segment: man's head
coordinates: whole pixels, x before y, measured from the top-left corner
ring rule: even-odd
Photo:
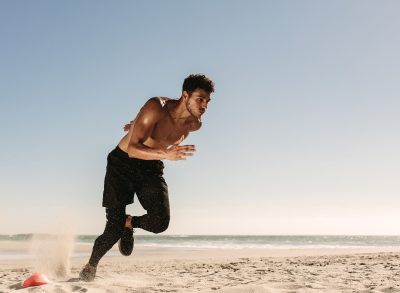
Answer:
[[[214,85],[213,81],[208,78],[204,75],[196,74],[190,74],[184,81],[182,88],[182,96],[186,103],[186,107],[190,114],[200,119],[201,115],[203,115],[207,108],[208,103],[210,100],[210,96],[213,91],[214,93]]]

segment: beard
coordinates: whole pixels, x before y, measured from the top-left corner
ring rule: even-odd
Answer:
[[[199,111],[195,111],[197,110],[193,107],[192,108],[190,103],[187,103],[186,106],[187,109],[190,114],[194,117],[198,119],[200,119],[201,115],[199,112],[199,114],[195,114]]]

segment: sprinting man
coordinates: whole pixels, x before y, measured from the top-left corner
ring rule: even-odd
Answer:
[[[134,243],[133,228],[140,228],[155,233],[161,233],[168,228],[170,217],[169,201],[167,185],[163,177],[164,164],[161,160],[184,160],[195,153],[195,145],[179,145],[191,132],[199,130],[201,126],[201,117],[205,112],[210,101],[210,96],[214,91],[214,83],[204,75],[192,74],[184,80],[181,97],[177,100],[164,97],[155,97],[148,100],[141,109],[135,119],[125,126],[124,130],[129,132],[120,141],[117,147],[108,154],[103,196],[103,205],[106,209],[106,216],[107,220],[104,232],[95,240],[91,256],[88,262],[80,273],[80,279],[91,282],[95,278],[97,266],[101,258],[118,242],[119,250],[123,255],[128,256],[132,253]],[[141,216],[126,215],[126,206],[133,203],[134,194],[136,194],[139,202],[148,213]]]

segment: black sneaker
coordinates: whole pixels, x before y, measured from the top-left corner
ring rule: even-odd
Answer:
[[[125,256],[129,256],[132,253],[134,245],[134,240],[133,236],[134,230],[125,227],[121,237],[118,243],[119,250],[121,254]]]
[[[82,280],[88,282],[90,282],[94,280],[96,273],[97,267],[91,266],[90,264],[86,264],[84,268],[82,270],[79,275],[81,281]]]

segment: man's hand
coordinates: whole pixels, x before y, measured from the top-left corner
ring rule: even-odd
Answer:
[[[133,123],[133,120],[131,121],[123,127],[123,129],[125,132],[129,131],[130,127]]]
[[[166,159],[177,161],[175,160],[186,160],[187,155],[188,156],[193,156],[195,151],[195,146],[193,145],[187,145],[179,146],[179,144],[185,139],[184,135],[182,135],[180,139],[173,144],[172,146],[167,149],[167,155]]]

